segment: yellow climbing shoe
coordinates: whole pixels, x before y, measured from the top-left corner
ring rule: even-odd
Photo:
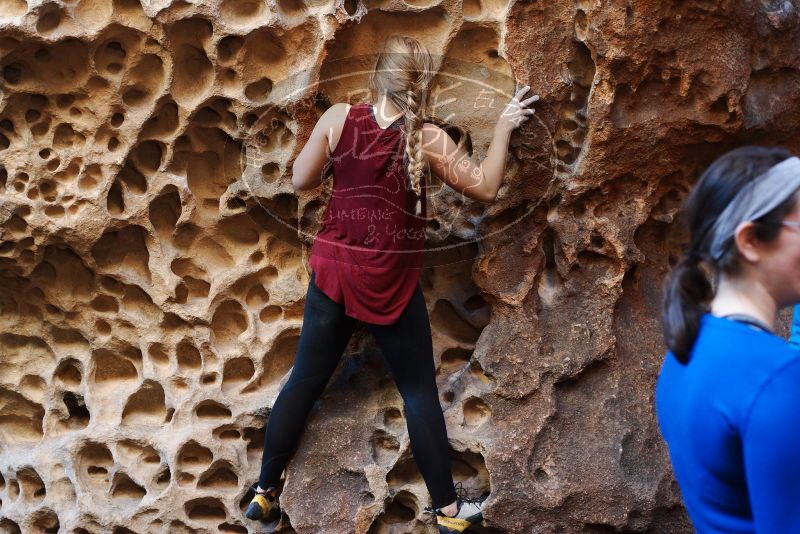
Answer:
[[[277,497],[277,489],[272,486],[268,487],[265,493],[260,493],[255,491],[259,483],[255,483],[250,489],[254,495],[245,513],[246,517],[253,520],[270,521],[279,519],[281,515]]]

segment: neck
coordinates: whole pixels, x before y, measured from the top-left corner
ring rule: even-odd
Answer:
[[[745,278],[731,279],[722,275],[714,298],[711,303],[711,314],[718,316],[723,316],[731,314],[744,314],[754,317],[773,329],[777,312],[777,304],[775,300],[760,281]]]
[[[376,116],[387,122],[391,123],[398,119],[403,113],[395,107],[385,93],[381,93],[379,96],[375,105],[376,109]]]

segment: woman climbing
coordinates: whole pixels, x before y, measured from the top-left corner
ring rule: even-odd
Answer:
[[[782,148],[742,147],[721,156],[702,175],[686,203],[691,240],[685,254],[675,266],[666,285],[663,315],[667,353],[656,385],[656,412],[687,511],[699,533],[800,533],[800,456],[796,453],[800,440],[800,354],[773,332],[777,310],[800,301],[800,160]]]
[[[520,101],[529,88],[522,87],[500,115],[486,159],[478,163],[442,129],[422,117],[428,87],[434,73],[432,59],[426,48],[413,38],[396,35],[389,37],[369,79],[371,94],[378,104],[334,104],[322,115],[294,163],[292,183],[300,191],[319,186],[326,162],[332,162],[334,178],[332,194],[309,257],[311,270],[298,349],[290,377],[278,395],[267,422],[260,478],[252,488],[254,495],[245,515],[252,519],[277,519],[280,515],[278,503],[280,477],[301,436],[308,414],[332,375],[359,320],[364,323],[379,345],[402,397],[412,452],[429,492],[438,527],[441,533],[461,532],[481,520],[484,497],[468,498],[460,484],[453,485],[447,434],[437,389],[430,324],[419,280],[424,248],[427,207],[422,181],[427,163],[439,179],[467,197],[484,202],[493,201],[502,183],[510,133],[535,111],[525,107],[539,99],[536,95]]]

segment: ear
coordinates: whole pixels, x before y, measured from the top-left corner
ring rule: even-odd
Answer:
[[[739,224],[736,229],[734,236],[735,244],[740,255],[747,261],[751,263],[756,263],[761,259],[761,255],[763,243],[758,240],[755,234],[755,225],[750,221],[746,221]]]

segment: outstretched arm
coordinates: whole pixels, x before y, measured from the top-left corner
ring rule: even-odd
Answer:
[[[523,101],[519,101],[528,90],[530,86],[522,86],[506,106],[496,124],[493,137],[484,160],[478,161],[474,156],[470,157],[463,147],[459,148],[449,134],[437,126],[430,123],[423,124],[423,135],[422,148],[433,174],[455,190],[472,199],[484,202],[494,201],[501,186],[504,173],[509,140],[512,131],[533,114],[535,110],[524,107],[540,99],[536,94]]]
[[[800,358],[778,370],[762,388],[750,409],[743,431],[743,444],[746,476],[756,532],[773,533],[800,532],[800,443],[800,426],[797,421],[800,410]]]

